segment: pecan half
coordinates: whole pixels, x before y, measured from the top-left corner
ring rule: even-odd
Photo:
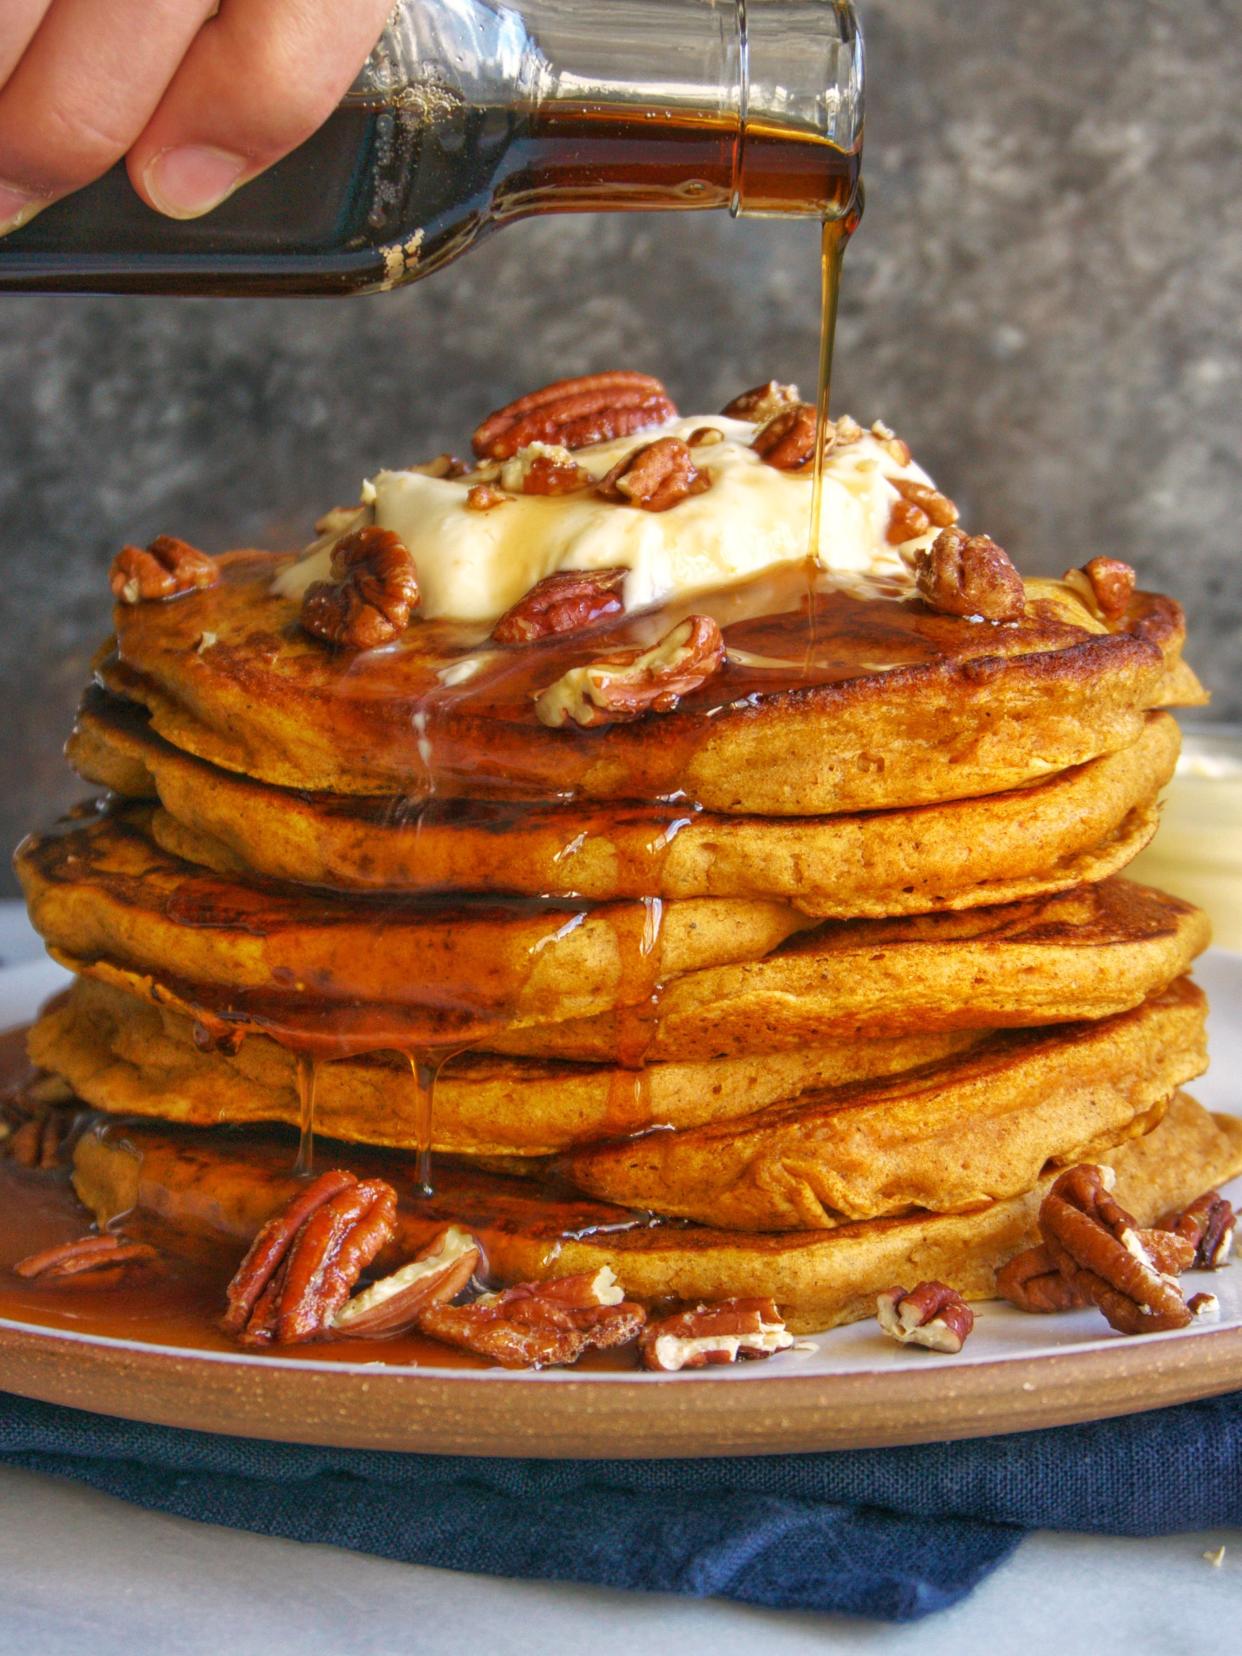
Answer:
[[[1231,1203],[1213,1189],[1200,1195],[1181,1212],[1167,1215],[1160,1221],[1161,1230],[1175,1233],[1189,1243],[1193,1250],[1192,1268],[1214,1270],[1223,1267],[1228,1261],[1232,1250],[1236,1225],[1235,1213]]]
[[[974,1314],[956,1289],[937,1281],[924,1281],[908,1292],[898,1285],[876,1297],[877,1318],[884,1333],[904,1344],[912,1343],[940,1352],[955,1354],[960,1351],[973,1328]]]
[[[601,479],[597,491],[601,497],[653,512],[668,511],[689,497],[707,491],[711,486],[711,475],[696,468],[689,446],[681,438],[665,437],[636,449],[624,457]]]
[[[482,1251],[472,1234],[452,1225],[440,1233],[413,1261],[355,1294],[331,1319],[333,1331],[346,1336],[372,1338],[396,1334],[414,1326],[421,1312],[431,1304],[449,1301],[464,1289],[481,1264]]]
[[[211,557],[177,537],[162,535],[153,540],[146,549],[127,544],[114,558],[109,575],[110,590],[119,602],[132,605],[145,601],[163,600],[214,586],[220,579],[219,567]]]
[[[664,1373],[732,1363],[740,1359],[763,1359],[792,1346],[793,1340],[772,1300],[733,1298],[712,1304],[701,1304],[647,1323],[638,1341],[643,1368]]]
[[[578,631],[609,615],[619,613],[623,607],[621,589],[629,571],[622,567],[593,571],[560,571],[541,580],[501,617],[493,630],[492,639],[503,644],[529,643],[545,637]]]
[[[111,1232],[99,1235],[90,1235],[40,1251],[19,1261],[12,1269],[18,1276],[44,1283],[73,1281],[75,1285],[99,1288],[116,1286],[136,1272],[144,1271],[159,1260],[157,1249],[146,1244],[131,1242]]]
[[[1024,589],[1022,578],[1003,549],[987,536],[968,536],[955,526],[943,529],[931,546],[916,553],[914,562],[917,589],[929,607],[941,613],[962,617],[975,616],[996,622],[1018,620],[1024,612]]]
[[[0,1159],[9,1159],[22,1168],[45,1170],[62,1165],[66,1148],[82,1115],[72,1090],[57,1075],[41,1074],[19,1089],[0,1097]]]
[[[751,445],[766,464],[785,471],[803,471],[814,461],[816,434],[816,409],[808,403],[793,403],[767,421],[758,432]],[[835,428],[830,425],[825,436],[825,453],[830,451],[836,440]]]
[[[1083,1308],[1092,1303],[1086,1290],[1062,1274],[1047,1247],[1039,1244],[1016,1255],[997,1273],[996,1286],[1000,1295],[1023,1311],[1043,1314]],[[1157,1270],[1167,1275],[1178,1276],[1193,1265],[1194,1249],[1191,1243],[1169,1228],[1138,1229],[1136,1234],[1150,1255]]]
[[[536,698],[535,707],[539,721],[554,729],[572,723],[584,729],[636,719],[648,713],[665,713],[674,710],[680,698],[708,681],[722,667],[726,653],[719,627],[710,617],[695,615],[675,627],[650,650],[570,669]]]
[[[764,384],[751,388],[729,402],[721,411],[721,416],[763,424],[787,407],[802,403],[798,386],[770,380]]]
[[[942,529],[957,524],[959,514],[955,503],[933,486],[914,479],[888,476],[887,481],[896,489],[903,500],[920,510],[932,525]]]
[[[332,580],[311,583],[303,597],[300,622],[309,633],[334,645],[355,649],[369,649],[391,642],[405,630],[420,598],[412,555],[393,532],[368,525],[349,534],[336,545],[331,561]]]
[[[548,497],[578,492],[590,486],[593,481],[592,475],[573,460],[569,450],[562,445],[551,445],[537,442],[525,447],[501,467],[499,478],[502,487],[512,493]]]
[[[466,1305],[434,1304],[417,1318],[420,1331],[436,1339],[486,1356],[506,1367],[521,1368],[570,1365],[589,1349],[604,1349],[628,1343],[637,1337],[645,1322],[645,1313],[639,1305],[626,1301],[609,1267],[544,1283],[523,1283],[497,1293],[487,1294]]]
[[[1124,1333],[1152,1332],[1185,1327],[1192,1319],[1175,1279],[1159,1269],[1150,1251],[1144,1246],[1134,1219],[1111,1197],[1112,1170],[1082,1163],[1059,1176],[1041,1205],[1038,1224],[1048,1253],[1064,1276],[1099,1307],[1112,1327]]]
[[[524,447],[536,441],[557,443],[572,450],[615,439],[675,418],[677,411],[661,382],[652,376],[630,371],[617,371],[556,381],[491,413],[475,430],[471,444],[479,458],[508,459]]]
[[[1073,587],[1102,620],[1115,621],[1125,614],[1135,589],[1137,577],[1134,569],[1122,561],[1098,555],[1080,569],[1067,570],[1063,579]]]
[[[346,1171],[331,1171],[320,1176],[260,1230],[227,1290],[228,1307],[221,1326],[248,1346],[300,1343],[326,1335],[361,1274],[393,1235],[397,1193],[380,1180],[361,1181]]]

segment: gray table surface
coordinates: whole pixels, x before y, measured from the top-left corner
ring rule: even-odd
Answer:
[[[0,1652],[24,1656],[125,1656],[156,1649],[164,1656],[276,1656],[344,1652],[360,1656],[416,1651],[422,1656],[520,1656],[579,1651],[589,1639],[591,1656],[627,1656],[659,1648],[685,1656],[738,1656],[761,1647],[777,1656],[815,1651],[920,1651],[922,1656],[990,1650],[1002,1653],[1055,1650],[1055,1656],[1178,1656],[1215,1646],[1242,1609],[1242,1529],[1187,1533],[1154,1541],[1034,1534],[960,1606],[916,1624],[896,1628],[839,1616],[764,1611],[725,1603],[463,1575],[239,1532],[136,1509],[75,1484],[0,1467]],[[0,966],[32,959],[39,951],[18,904],[0,903]]]

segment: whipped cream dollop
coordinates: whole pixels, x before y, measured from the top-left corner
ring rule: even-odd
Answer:
[[[506,464],[485,463],[461,478],[438,477],[416,469],[382,471],[363,485],[359,515],[329,514],[322,538],[275,579],[275,591],[298,601],[309,584],[330,574],[332,547],[342,530],[367,520],[395,533],[414,556],[424,618],[493,622],[544,577],[559,571],[626,568],[622,599],[629,611],[736,584],[778,565],[806,559],[809,549],[812,482],[810,474],[785,472],[765,463],[753,447],[756,424],[713,414],[680,418],[622,439],[575,450],[571,460],[598,480],[628,454],[663,436],[687,438],[709,426],[721,439],[693,447],[695,465],[710,476],[711,487],[660,513],[601,498],[591,487],[559,497],[506,493],[504,503],[482,511],[467,505],[468,491],[479,483],[520,490],[526,450]],[[893,480],[932,481],[879,421],[869,431],[841,421],[851,440],[837,442],[825,461],[818,556],[821,567],[852,585],[881,580],[910,581],[910,556],[936,537],[937,529],[896,546],[887,539],[893,505],[902,497]]]

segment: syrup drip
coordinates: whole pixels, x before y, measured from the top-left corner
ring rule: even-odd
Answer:
[[[401,1054],[409,1064],[415,1092],[414,1125],[414,1145],[416,1157],[416,1192],[426,1197],[434,1195],[432,1175],[432,1155],[434,1143],[435,1093],[441,1072],[450,1060],[469,1048],[457,1046],[451,1048],[410,1050]]]
[[[313,1174],[315,1105],[319,1061],[313,1053],[298,1050],[295,1054],[296,1086],[299,1104],[299,1143],[294,1165],[294,1175],[300,1178],[308,1178]]]

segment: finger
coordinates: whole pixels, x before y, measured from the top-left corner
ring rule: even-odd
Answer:
[[[19,62],[54,0],[4,0],[0,33],[0,87],[6,82]]]
[[[199,217],[311,135],[337,106],[383,30],[393,0],[224,0],[219,15],[202,28],[150,123],[131,150],[127,162],[132,182],[147,204],[175,218]]]
[[[54,0],[14,71],[0,90],[0,178],[7,192],[0,200],[0,232],[14,228],[58,198],[98,177],[124,155],[145,126],[212,6],[213,0]]]

